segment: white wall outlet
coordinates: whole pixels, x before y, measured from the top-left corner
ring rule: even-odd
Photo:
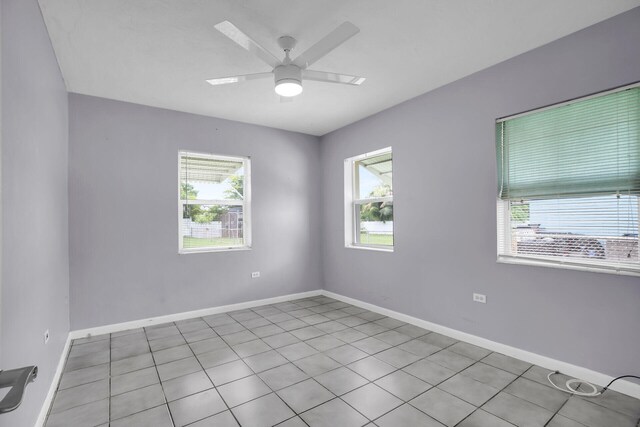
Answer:
[[[254,272],[252,272],[251,275],[252,278],[259,278],[260,276],[260,272],[258,271]]]
[[[49,330],[47,329],[44,333],[44,343],[47,344],[49,340],[50,336]]]
[[[486,295],[483,294],[473,293],[473,301],[476,302],[482,303],[486,303]]]

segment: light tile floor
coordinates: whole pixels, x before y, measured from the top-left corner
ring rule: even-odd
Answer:
[[[569,396],[550,387],[543,368],[325,297],[320,296],[249,309],[74,340],[47,422],[46,427],[119,426],[273,426],[440,426],[481,427],[526,426],[575,427],[635,427],[640,416],[640,401],[613,391],[594,399]]]

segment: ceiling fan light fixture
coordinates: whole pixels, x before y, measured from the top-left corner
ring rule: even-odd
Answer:
[[[274,69],[275,85],[275,92],[279,95],[285,97],[291,97],[299,95],[303,91],[302,82],[302,72],[299,67],[291,64],[281,65]]]
[[[285,97],[293,97],[298,95],[302,93],[303,89],[301,82],[297,81],[293,79],[284,79],[275,84],[275,92],[279,95]]]

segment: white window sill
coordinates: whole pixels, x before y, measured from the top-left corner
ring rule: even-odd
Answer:
[[[253,249],[249,246],[243,246],[241,247],[232,247],[210,248],[188,249],[180,249],[178,254],[182,255],[189,254],[208,253],[217,252],[226,252],[243,251],[247,251]]]
[[[562,260],[553,260],[519,257],[503,255],[498,255],[497,262],[507,264],[516,264],[532,266],[538,266],[552,268],[567,269],[581,271],[621,275],[636,276],[640,276],[640,268],[626,267],[618,268],[595,264],[587,264],[576,262],[577,260],[566,261]]]
[[[347,244],[344,248],[352,249],[356,249],[372,251],[385,252],[394,252],[394,248],[393,247],[389,248],[376,246],[354,245],[351,245]]]

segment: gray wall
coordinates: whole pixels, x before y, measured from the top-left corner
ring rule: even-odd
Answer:
[[[463,79],[322,137],[324,209],[324,276],[326,289],[509,345],[613,375],[639,372],[640,278],[496,263],[496,170],[493,123],[496,118],[640,80],[640,7],[631,11]],[[394,253],[382,253],[343,248],[343,159],[390,145],[394,151],[394,218],[396,245]],[[472,303],[472,292],[487,293],[488,304]]]
[[[35,364],[40,368],[36,382],[30,385],[22,405],[14,412],[0,416],[0,426],[29,426],[35,422],[50,385],[69,330],[68,282],[68,194],[67,190],[68,160],[68,100],[66,91],[36,0],[3,0],[1,4],[2,20],[2,203],[3,229],[2,250],[3,254],[1,322],[2,326],[0,347],[1,369],[10,369]],[[48,328],[52,337],[46,346],[43,341],[43,333]]]
[[[322,286],[320,243],[321,206],[320,193],[320,145],[316,137],[235,122],[73,94],[70,98],[70,270],[71,320],[72,330],[318,289]],[[179,148],[219,154],[251,156],[252,180],[253,250],[178,255],[177,162]],[[251,271],[261,271],[261,279],[251,279]]]

